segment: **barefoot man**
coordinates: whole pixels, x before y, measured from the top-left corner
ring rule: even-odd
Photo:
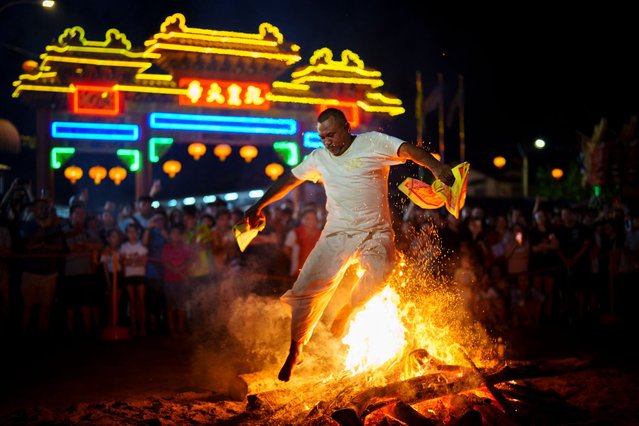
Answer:
[[[356,262],[364,273],[352,290],[349,301],[338,313],[330,329],[336,337],[341,337],[351,315],[382,290],[386,279],[392,270],[396,259],[388,196],[388,179],[390,167],[410,160],[427,168],[446,185],[452,185],[455,179],[450,167],[438,161],[428,152],[412,144],[379,132],[369,132],[356,135],[350,133],[350,126],[343,112],[330,107],[319,114],[317,128],[324,147],[315,150],[300,164],[281,176],[245,214],[245,221],[256,227],[264,207],[282,198],[290,191],[305,181],[322,182],[326,193],[327,219],[319,240],[310,254],[293,286],[280,299],[292,308],[290,349],[288,356],[278,375],[279,381],[289,381],[293,368],[301,362],[303,346],[308,342],[313,331],[348,267]]]

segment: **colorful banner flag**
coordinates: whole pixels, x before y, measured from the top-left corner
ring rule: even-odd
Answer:
[[[464,206],[467,190],[467,183],[470,167],[469,162],[463,162],[452,169],[455,179],[453,185],[449,187],[437,179],[430,185],[413,178],[407,178],[399,185],[399,189],[412,201],[418,206],[425,209],[436,209],[444,206],[454,217],[459,218],[459,213]]]

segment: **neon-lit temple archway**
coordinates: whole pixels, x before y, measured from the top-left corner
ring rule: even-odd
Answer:
[[[124,179],[134,179],[136,197],[147,191],[155,173],[161,172],[166,159],[162,157],[173,144],[203,144],[205,149],[237,152],[246,145],[275,150],[284,165],[295,166],[307,152],[321,144],[315,130],[316,115],[324,108],[334,106],[344,109],[353,128],[362,131],[380,127],[388,117],[405,113],[401,99],[381,92],[384,83],[380,71],[366,67],[363,60],[354,52],[346,50],[337,55],[327,48],[317,49],[303,66],[299,46],[286,40],[277,27],[267,23],[260,24],[256,34],[188,27],[184,15],[177,13],[166,18],[157,33],[144,42],[144,48],[134,48],[125,34],[116,29],[109,29],[101,41],[90,40],[82,27],[68,28],[51,44],[46,47],[39,64],[33,71],[19,76],[12,95],[37,109],[36,185],[55,194],[55,181],[80,153],[93,154],[91,164],[83,164],[85,178],[91,166],[101,166],[105,156],[127,172]]]

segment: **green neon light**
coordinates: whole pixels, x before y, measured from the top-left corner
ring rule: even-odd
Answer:
[[[594,186],[593,187],[593,192],[595,197],[598,198],[601,194],[601,190],[602,190],[601,186],[596,185]]]
[[[273,142],[273,148],[283,160],[286,164],[292,167],[297,165],[300,161],[300,154],[298,145],[296,142],[284,141]]]
[[[160,159],[168,150],[174,142],[173,138],[158,137],[154,137],[149,139],[148,150],[149,161],[153,163],[157,163]]]
[[[52,169],[60,169],[64,163],[70,159],[74,155],[75,151],[75,147],[55,147],[51,149],[50,156],[50,165]]]
[[[140,170],[141,166],[141,155],[139,150],[133,149],[126,149],[122,148],[115,151],[120,158],[128,167],[131,172],[136,172]]]

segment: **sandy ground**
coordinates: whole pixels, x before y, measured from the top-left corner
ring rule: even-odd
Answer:
[[[123,341],[105,341],[100,339],[43,341],[8,339],[3,340],[0,388],[0,424],[57,424],[100,425],[131,424],[162,425],[205,424],[285,424],[289,422],[275,419],[268,411],[249,411],[246,401],[234,401],[227,393],[228,380],[239,372],[249,372],[241,354],[234,360],[210,357],[210,367],[219,373],[210,375],[201,368],[202,356],[200,345],[191,337],[153,336]],[[639,371],[635,349],[636,324],[626,321],[597,325],[582,328],[566,327],[534,331],[520,330],[507,335],[507,359],[528,361],[558,359],[567,363],[588,360],[584,368],[576,368],[571,373],[524,381],[525,385],[556,394],[561,400],[578,409],[576,417],[565,419],[546,418],[540,423],[537,417],[526,424],[555,424],[588,425],[597,424],[624,425],[639,424]],[[327,415],[307,424],[336,424]],[[219,345],[229,345],[220,338]],[[214,340],[220,336],[208,336]]]

